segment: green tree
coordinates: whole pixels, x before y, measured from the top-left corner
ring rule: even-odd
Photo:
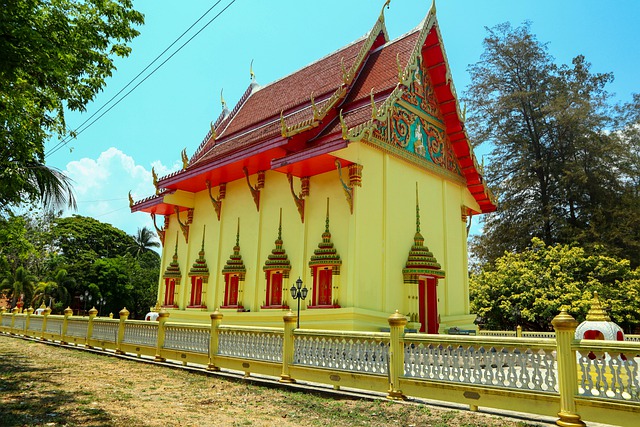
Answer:
[[[547,245],[540,239],[534,238],[527,249],[519,253],[506,253],[495,261],[494,266],[471,275],[470,282],[471,309],[482,319],[483,327],[490,329],[514,329],[517,323],[525,329],[542,331],[551,329],[551,320],[562,308],[566,308],[578,321],[583,321],[590,307],[594,291],[598,293],[613,320],[629,333],[640,325],[640,269],[632,270],[628,260],[620,260],[601,254],[589,254],[581,247],[565,245]]]
[[[161,246],[154,233],[148,228],[145,226],[141,228],[138,228],[137,233],[134,237],[135,243],[134,245],[130,247],[130,251],[134,258],[139,258],[142,254],[155,248],[159,248]]]
[[[26,308],[32,300],[34,291],[36,278],[32,275],[23,267],[18,267],[13,277],[4,279],[1,286],[3,290],[7,290],[6,295],[12,299],[12,306],[15,306],[21,298]]]
[[[475,238],[472,244],[475,255],[483,262],[491,262],[507,251],[518,251],[526,248],[532,237],[539,237],[548,244],[577,242],[584,247],[592,248],[601,244],[608,253],[630,259],[635,266],[640,262],[640,255],[634,249],[636,243],[613,237],[626,235],[619,218],[633,199],[626,191],[625,181],[620,172],[625,166],[626,146],[613,130],[616,123],[609,95],[604,87],[614,78],[611,74],[591,73],[589,64],[582,55],[574,58],[571,65],[556,65],[546,46],[531,33],[529,23],[514,29],[506,22],[489,30],[484,43],[485,50],[479,62],[470,67],[472,83],[466,96],[469,109],[469,127],[472,139],[477,145],[487,143],[491,145],[490,162],[486,168],[486,177],[498,196],[498,212],[485,216],[483,235]],[[631,199],[625,205],[625,197]]]
[[[0,121],[0,205],[3,209],[20,204],[24,199],[42,201],[46,205],[75,207],[71,183],[60,171],[49,167],[45,164],[44,142],[53,135],[63,138],[71,134],[66,130],[64,110],[84,111],[85,107],[105,85],[105,80],[115,70],[114,57],[127,57],[131,50],[126,44],[140,33],[133,27],[143,23],[143,15],[132,9],[131,0],[92,0],[88,1],[70,0],[9,0],[2,3],[0,10]]]

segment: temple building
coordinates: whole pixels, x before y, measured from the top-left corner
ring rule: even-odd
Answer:
[[[156,194],[137,202],[130,198],[132,212],[147,212],[152,216],[164,248],[157,300],[177,320],[208,323],[210,311],[220,309],[227,324],[281,326],[283,311],[297,310],[298,301],[289,292],[299,278],[309,293],[300,306],[300,323],[303,328],[378,330],[388,325],[386,318],[397,310],[409,317],[409,328],[434,334],[452,327],[472,328],[475,317],[469,310],[467,262],[467,222],[471,216],[496,210],[470,145],[449,69],[433,4],[422,24],[393,41],[389,41],[382,12],[367,35],[288,76],[262,87],[254,79],[232,111],[225,107],[191,158],[183,151],[183,170],[159,178],[154,175]]]

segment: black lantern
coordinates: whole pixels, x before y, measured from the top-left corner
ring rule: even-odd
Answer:
[[[293,299],[297,300],[297,329],[299,329],[300,319],[300,299],[305,300],[308,294],[308,290],[305,285],[303,288],[303,282],[299,276],[295,283],[290,289],[291,294]]]

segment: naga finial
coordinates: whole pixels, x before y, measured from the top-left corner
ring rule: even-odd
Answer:
[[[159,193],[158,182],[158,177],[155,171],[155,169],[153,166],[151,171],[153,180],[153,184],[156,191],[156,195],[160,194]]]
[[[221,92],[220,97],[223,113],[226,109],[227,111],[227,105],[225,99],[224,101],[223,93],[223,89],[221,89]]]
[[[257,79],[255,78],[255,74],[252,67],[253,63],[254,60],[252,58],[250,65],[250,77],[253,83]]]
[[[217,139],[217,134],[215,128],[214,122],[212,120],[210,124],[211,135],[211,139],[215,141],[216,137]]]
[[[380,14],[380,19],[383,20],[384,20],[384,8],[387,7],[385,8],[389,9],[391,0],[386,0],[386,1],[382,7]]]
[[[129,191],[128,196],[129,200],[129,204],[130,208],[132,208],[134,204],[134,201],[132,197],[131,191]]]
[[[184,148],[181,153],[181,155],[183,166],[183,170],[187,169],[188,165],[188,157],[186,153],[186,148]]]
[[[371,104],[372,110],[371,116],[373,120],[377,120],[377,108],[375,103],[374,94],[374,89],[372,86],[370,93]]]
[[[342,133],[343,140],[348,138],[348,127],[346,124],[342,115],[342,108],[339,113],[339,117]]]

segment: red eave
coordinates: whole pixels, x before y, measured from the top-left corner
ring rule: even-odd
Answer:
[[[456,98],[451,87],[451,82],[447,80],[447,65],[441,41],[438,34],[435,24],[430,30],[422,50],[424,60],[431,79],[445,125],[447,133],[467,183],[467,187],[480,207],[482,213],[487,213],[495,211],[496,207],[491,198],[481,175],[477,169],[472,151],[464,129],[464,124],[460,119],[457,109]]]
[[[137,202],[131,207],[131,212],[142,212],[153,213],[159,215],[169,215],[175,213],[175,209],[174,205],[166,204],[163,200],[165,195],[172,194],[172,191],[165,191],[160,194],[151,196]],[[187,209],[184,207],[179,207],[180,212]]]

